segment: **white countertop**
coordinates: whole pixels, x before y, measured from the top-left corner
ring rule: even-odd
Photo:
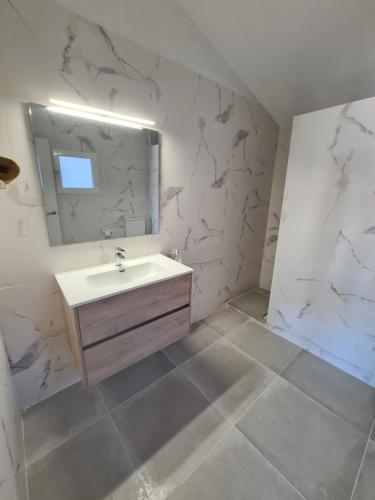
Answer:
[[[109,264],[94,266],[55,274],[55,277],[62,292],[67,302],[70,307],[75,307],[104,298],[133,290],[148,285],[194,272],[192,268],[177,262],[161,254],[156,254],[138,258],[126,259],[123,264],[125,272],[120,273],[114,262]]]

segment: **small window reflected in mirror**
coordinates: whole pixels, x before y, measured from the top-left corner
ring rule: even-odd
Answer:
[[[43,195],[46,223],[51,245],[62,245],[92,241],[96,241],[158,233],[159,229],[159,178],[160,135],[157,131],[149,129],[136,129],[53,112],[42,105],[30,103],[28,110],[35,147],[38,172]]]
[[[96,159],[96,155],[87,153],[79,153],[53,150],[53,154],[55,159],[56,170],[58,175],[58,188],[60,193],[98,192],[98,187],[96,183],[96,167],[97,163]]]

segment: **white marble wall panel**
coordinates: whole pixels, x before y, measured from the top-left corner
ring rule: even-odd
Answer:
[[[375,386],[375,129],[375,99],[372,98],[296,117],[293,126],[279,236],[268,319],[269,324],[273,330],[371,385]]]
[[[14,384],[11,375],[1,333],[0,334],[0,500],[26,500],[25,491],[26,485],[24,471],[24,453],[22,431],[22,421],[16,400]]]
[[[262,288],[270,291],[271,288],[274,266],[278,237],[285,183],[287,169],[291,129],[286,127],[280,129],[278,139],[278,143],[275,161],[270,201],[268,215],[267,225],[260,280],[260,285]]]
[[[0,81],[0,95],[45,103],[50,96],[154,119],[162,134],[160,212],[160,234],[121,240],[53,247],[49,246],[35,164],[33,146],[21,107],[11,99],[1,99],[2,128],[0,134],[1,153],[7,153],[21,165],[22,173],[6,192],[0,193],[0,212],[8,214],[0,232],[2,255],[0,262],[0,326],[3,330],[22,407],[28,406],[72,383],[78,378],[67,344],[59,294],[52,274],[56,272],[112,261],[114,244],[126,247],[128,257],[181,248],[185,262],[194,267],[193,320],[198,320],[213,312],[219,304],[234,294],[258,284],[260,272],[278,129],[272,119],[259,102],[242,97],[215,83],[105,30],[44,0],[0,0],[0,64],[3,76]]]

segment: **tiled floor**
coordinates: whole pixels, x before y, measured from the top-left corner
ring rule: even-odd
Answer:
[[[190,337],[146,359],[88,390],[76,385],[28,410],[24,416],[30,500],[233,500],[375,500],[375,397],[374,390],[268,331],[263,325],[239,311],[249,310],[243,297],[235,310],[228,305],[197,326]]]

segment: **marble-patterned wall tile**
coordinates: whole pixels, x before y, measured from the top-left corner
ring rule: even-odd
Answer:
[[[268,318],[269,326],[276,332],[375,387],[375,295],[374,291],[375,259],[374,215],[375,211],[375,171],[373,167],[375,156],[375,99],[372,98],[296,117],[293,126],[279,236]]]
[[[14,383],[12,379],[2,338],[0,332],[0,500],[26,500],[26,485],[24,473],[24,451],[22,431],[22,421],[16,398]]]
[[[270,201],[267,224],[260,279],[260,286],[264,289],[271,291],[272,278],[277,245],[281,214],[284,191],[288,159],[291,129],[287,127],[284,127],[279,130],[278,143],[275,161]]]
[[[78,377],[66,341],[66,333],[59,295],[53,274],[61,271],[113,261],[113,246],[118,243],[125,248],[129,257],[169,251],[173,248],[182,248],[184,261],[194,268],[192,319],[196,321],[212,313],[218,305],[234,294],[258,284],[261,264],[278,131],[278,127],[259,102],[247,99],[189,70],[171,62],[45,0],[0,0],[2,15],[0,19],[0,64],[6,76],[0,80],[0,127],[0,150],[14,158],[22,167],[21,175],[0,197],[0,211],[7,214],[7,223],[0,231],[1,258],[0,263],[0,326],[3,331],[22,407],[28,406],[71,384]],[[35,163],[33,146],[23,109],[14,98],[44,103],[50,96],[153,119],[162,135],[160,185],[160,233],[156,235],[53,247],[49,245]]]

